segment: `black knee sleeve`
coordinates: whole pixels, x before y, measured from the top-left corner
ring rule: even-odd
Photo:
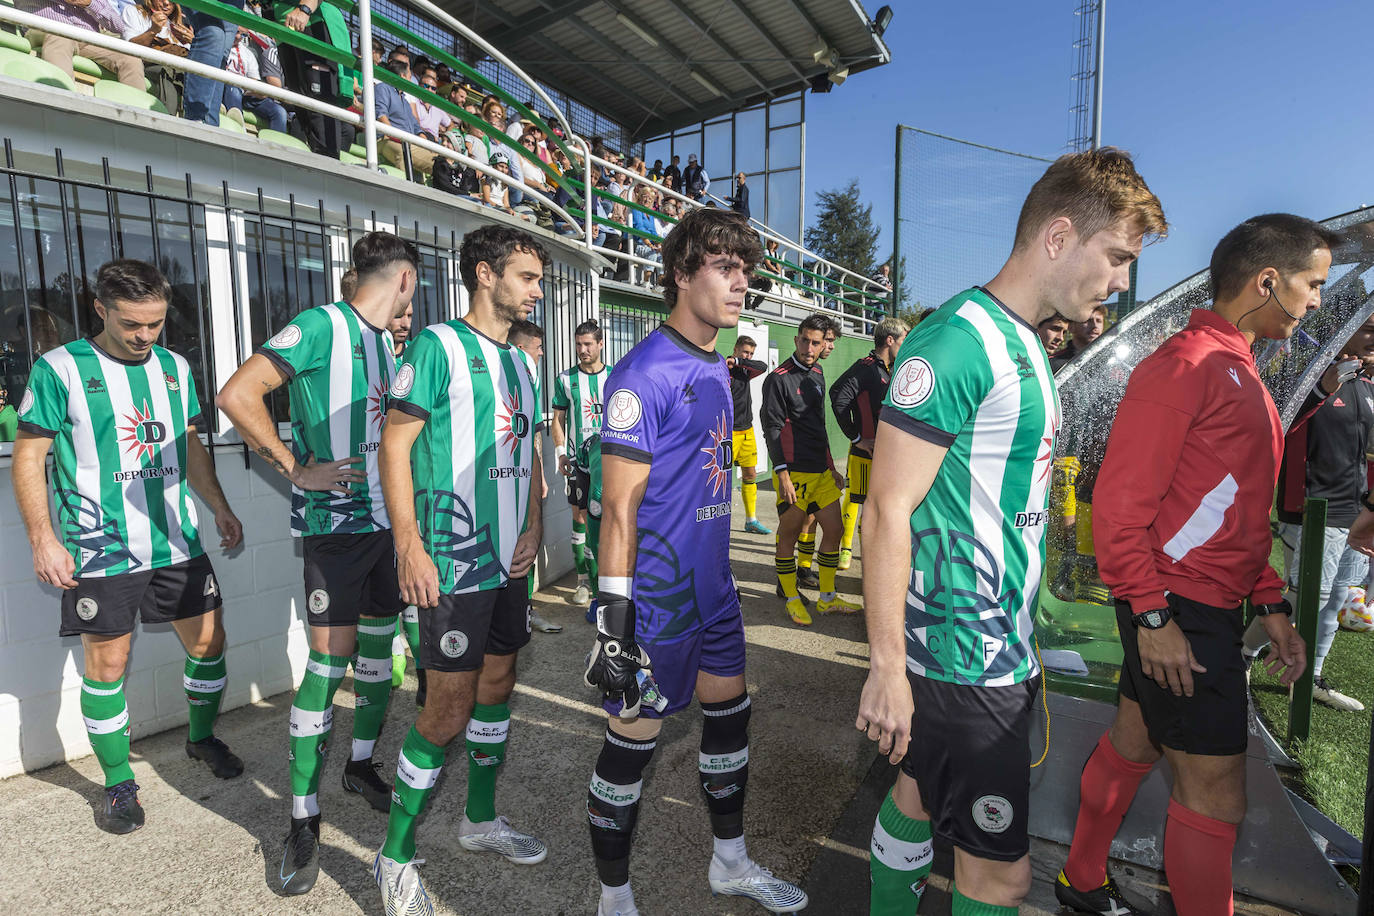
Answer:
[[[743,834],[743,814],[748,778],[748,726],[752,705],[747,693],[722,703],[701,703],[704,719],[699,758],[700,783],[709,811],[714,835],[722,840],[737,837]]]
[[[618,887],[628,883],[628,866],[633,832],[637,817],[643,772],[650,761],[656,746],[656,740],[640,741],[620,736],[608,729],[590,783],[587,806],[591,841],[600,881],[607,886]]]

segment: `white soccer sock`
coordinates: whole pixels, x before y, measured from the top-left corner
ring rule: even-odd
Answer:
[[[818,599],[823,602],[828,602],[833,601],[837,598],[837,593],[833,591],[829,592],[821,592]]]
[[[621,886],[612,887],[602,883],[601,901],[606,904],[615,905],[627,904],[633,908],[634,904],[633,894],[629,882]]]
[[[291,818],[296,819],[302,819],[319,815],[318,796],[313,794],[306,796],[292,796],[292,809]]]
[[[353,737],[352,742],[351,761],[357,761],[371,758],[373,754],[376,739],[366,740]]]
[[[714,838],[714,856],[731,871],[748,860],[744,835],[728,839]]]

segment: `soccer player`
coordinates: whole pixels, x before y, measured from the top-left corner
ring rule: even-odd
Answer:
[[[418,620],[416,608],[407,605],[401,612],[396,634],[392,643],[392,689],[402,686],[406,664],[404,650],[408,644],[412,658],[417,660],[416,674],[418,682],[416,696],[417,705],[423,707],[426,689],[425,671],[418,667],[419,648],[418,643]],[[391,320],[386,326],[392,337],[394,358],[398,363],[402,359],[409,340],[414,306],[408,302],[404,312]],[[340,287],[346,301],[351,301],[350,284],[344,282]],[[353,274],[351,290],[357,291],[356,271],[351,267],[344,277]]]
[[[819,585],[819,576],[813,568],[816,561],[816,532],[817,519],[814,514],[808,513],[801,531],[797,538],[797,576],[799,585],[816,589]],[[843,334],[840,322],[832,316],[823,316],[828,322],[824,338],[824,347],[818,357],[818,362],[827,360],[834,350],[837,339]],[[840,484],[841,500],[847,484]],[[779,597],[785,597],[779,585]],[[826,390],[822,380],[822,394]]]
[[[302,539],[306,604],[310,647],[307,668],[291,707],[288,756],[292,796],[290,822],[276,889],[287,896],[308,893],[318,877],[319,786],[332,727],[334,695],[352,660],[355,694],[351,754],[342,776],[344,790],[360,794],[376,810],[387,811],[390,794],[372,759],[392,689],[391,644],[403,606],[395,569],[391,524],[382,498],[378,459],[385,393],[397,370],[387,323],[405,311],[417,285],[418,256],[413,245],[387,232],[371,232],[358,239],[351,250],[358,283],[352,299],[305,309],[260,347],[229,379],[217,400],[248,446],[292,483],[291,532]],[[289,449],[280,439],[263,397],[288,384],[293,441]]]
[[[764,382],[761,415],[766,445],[771,459],[779,516],[775,563],[789,618],[798,625],[811,626],[812,618],[798,591],[797,559],[793,556],[808,515],[815,515],[822,529],[819,562],[817,613],[855,613],[861,608],[839,597],[834,589],[842,524],[838,505],[845,480],[835,469],[829,449],[824,413],[825,379],[817,361],[827,349],[826,332],[833,323],[826,315],[814,314],[801,321],[794,341],[795,353],[767,377]]]
[[[757,494],[756,478],[758,459],[757,446],[753,428],[754,416],[750,381],[767,371],[766,363],[753,359],[758,343],[751,337],[742,335],[735,342],[732,356],[726,360],[729,375],[733,410],[733,424],[732,441],[734,462],[741,470],[742,480],[741,493],[747,517],[744,528],[746,532],[767,535],[773,532],[759,522],[756,516]]]
[[[807,894],[757,865],[748,855],[742,827],[749,757],[747,728],[751,709],[745,678],[745,643],[739,598],[730,569],[732,407],[724,359],[713,350],[719,329],[737,326],[752,271],[762,256],[757,234],[739,213],[704,208],[690,211],[663,241],[664,299],[671,312],[665,324],[634,347],[613,373],[608,389],[606,421],[600,432],[603,471],[603,525],[596,642],[589,658],[586,682],[604,691],[608,726],[591,780],[587,805],[592,847],[602,888],[598,916],[638,916],[629,881],[629,859],[643,780],[664,718],[689,707],[694,692],[704,713],[698,770],[715,840],[707,879],[713,893],[753,898],[771,912],[794,912],[808,904]],[[642,692],[640,676],[656,677],[658,694]]]
[[[878,417],[888,390],[893,362],[909,329],[905,322],[889,315],[878,322],[874,330],[875,347],[870,354],[856,361],[830,389],[831,408],[841,429],[851,442],[846,471],[848,486],[841,503],[843,531],[840,546],[838,569],[847,570],[851,565],[853,540],[862,504],[866,501]]]
[[[960,293],[922,320],[907,337],[898,355],[878,427],[862,536],[871,670],[863,689],[856,723],[901,770],[876,819],[871,846],[871,915],[916,913],[932,863],[932,833],[955,846],[954,916],[1013,916],[1030,886],[1028,822],[1030,721],[1040,680],[1032,630],[1043,561],[1048,492],[1059,414],[1056,390],[1035,326],[1055,312],[1080,320],[1111,294],[1129,287],[1129,267],[1147,238],[1167,231],[1162,209],[1124,151],[1108,148],[1059,157],[1032,187],[1020,212],[1012,253],[988,284]]]
[[[586,535],[586,517],[588,493],[588,476],[586,446],[589,436],[601,427],[603,403],[602,393],[612,368],[602,361],[603,333],[595,321],[586,320],[576,327],[574,340],[578,364],[560,373],[555,382],[551,405],[553,410],[552,431],[560,471],[567,479],[567,492],[573,518],[572,544],[578,578],[573,600],[580,606],[589,605],[592,595],[590,583],[596,580],[595,544],[588,550]]]
[[[205,423],[188,361],[155,344],[164,327],[172,287],[154,266],[137,260],[115,260],[97,270],[95,312],[105,324],[100,334],[47,351],[33,366],[20,407],[11,468],[16,500],[31,546],[37,579],[62,590],[60,636],[81,636],[84,673],[80,705],[106,787],[98,826],[110,833],[127,834],[145,824],[129,759],[131,731],[123,684],[135,621],[171,623],[187,652],[183,682],[189,706],[188,756],[205,761],[217,778],[240,776],[244,764],[212,733],[226,683],[221,590],[203,546],[188,482],[211,508],[225,549],[240,545],[243,532],[218,483],[211,460],[196,431]],[[54,532],[49,507],[44,461],[55,440],[53,479],[60,534]]]
[[[1244,624],[1240,604],[1248,599],[1271,641],[1269,668],[1286,687],[1306,668],[1306,646],[1290,623],[1292,607],[1282,596],[1283,582],[1268,562],[1272,540],[1268,521],[1285,438],[1281,420],[1255,365],[1251,349],[1258,339],[1287,340],[1306,313],[1318,307],[1339,235],[1305,218],[1270,213],[1247,220],[1222,237],[1210,259],[1214,307],[1193,311],[1189,324],[1134,369],[1111,430],[1096,492],[1095,537],[1100,575],[1113,592],[1124,653],[1116,718],[1086,762],[1081,776],[1078,818],[1067,863],[1055,882],[1058,901],[1083,913],[1142,912],[1121,897],[1106,869],[1108,850],[1141,780],[1163,753],[1174,776],[1164,836],[1164,867],[1179,916],[1214,916],[1233,912],[1231,870],[1237,827],[1244,817],[1248,692],[1240,646]]]
[[[387,330],[391,333],[393,342],[393,351],[395,358],[398,362],[402,359],[411,337],[411,331],[413,312],[413,304],[407,303],[405,310],[388,323]]]
[[[541,376],[538,367],[544,355],[544,330],[532,321],[525,320],[512,324],[509,334],[509,342],[524,351],[529,358],[534,371],[532,375],[536,401],[541,407],[542,417],[542,393]],[[532,629],[547,633],[562,632],[562,625],[545,619],[533,609],[532,598],[534,587],[534,577],[532,572],[527,578],[527,595],[530,601],[529,614]],[[535,448],[540,460],[540,467],[544,467],[542,452],[542,433],[546,425],[546,421],[538,424],[535,429]],[[547,497],[548,488],[546,480],[541,476],[538,481],[540,501]],[[590,543],[595,544],[596,540],[593,534]],[[592,529],[589,522],[589,534]]]
[[[518,832],[495,809],[495,780],[505,756],[510,723],[508,701],[516,681],[516,654],[530,639],[526,577],[532,568],[542,537],[542,514],[531,483],[543,475],[533,437],[541,418],[533,381],[533,366],[523,350],[508,343],[509,329],[533,310],[550,256],[534,238],[519,229],[489,224],[466,234],[460,249],[460,273],[471,303],[464,318],[430,326],[416,336],[392,385],[381,451],[383,490],[395,531],[397,566],[402,597],[419,608],[421,664],[428,672],[428,701],[405,739],[399,758],[386,838],[372,869],[387,913],[430,914],[433,907],[417,870],[415,830],[445,761],[447,745],[464,733],[469,765],[465,813],[457,827],[458,843],[468,851],[494,851],[515,864],[535,865],[548,853],[542,841]]]

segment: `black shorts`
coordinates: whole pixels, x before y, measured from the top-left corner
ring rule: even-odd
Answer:
[[[1028,820],[1030,768],[1029,733],[1036,697],[1040,687],[1040,676],[1008,687],[986,687],[952,684],[907,673],[915,704],[912,738],[901,769],[916,781],[935,835],[979,858],[1014,862],[1029,853]]]
[[[420,640],[419,667],[429,670],[452,672],[476,670],[482,666],[484,654],[509,655],[515,653],[529,642],[531,637],[530,607],[526,578],[509,580],[504,588],[458,594],[440,595],[437,608],[418,608]]]
[[[584,510],[588,509],[591,483],[589,470],[578,467],[574,464],[572,473],[566,479],[566,489],[568,501],[571,506]]]
[[[305,594],[308,624],[312,626],[356,626],[360,616],[388,616],[399,613],[406,606],[400,595],[392,534],[389,529],[370,533],[313,535],[303,538]]]
[[[151,570],[100,577],[77,578],[78,587],[62,592],[60,637],[87,634],[117,636],[132,633],[137,618],[146,623],[163,623],[201,616],[222,606],[220,587],[208,556],[203,555],[174,565]]]
[[[1226,756],[1246,753],[1248,742],[1248,695],[1242,649],[1244,622],[1240,608],[1225,609],[1209,606],[1176,594],[1168,594],[1168,603],[1176,622],[1183,631],[1199,664],[1208,670],[1203,673],[1193,672],[1194,695],[1179,697],[1142,673],[1135,629],[1128,604],[1117,602],[1116,614],[1124,655],[1119,685],[1120,695],[1138,703],[1152,742],[1192,754]]]

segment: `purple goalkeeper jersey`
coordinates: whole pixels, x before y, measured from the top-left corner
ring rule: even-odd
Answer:
[[[638,545],[633,586],[638,615],[637,639],[650,643],[671,642],[730,613],[739,614],[739,603],[729,562],[732,456],[732,403],[725,360],[713,351],[703,351],[665,324],[638,344],[616,365],[607,383],[601,436],[603,453],[651,465],[646,491],[637,513]]]

